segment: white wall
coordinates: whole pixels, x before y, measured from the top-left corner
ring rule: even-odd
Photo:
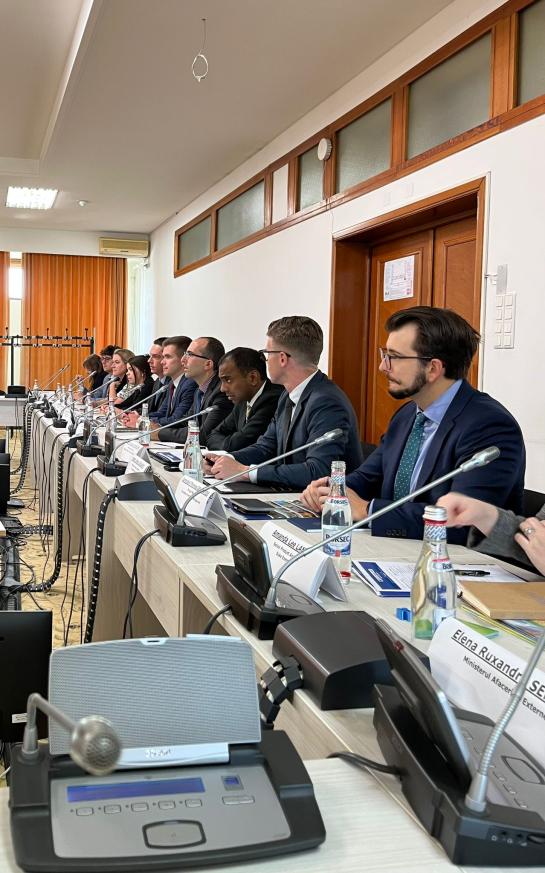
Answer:
[[[528,453],[527,486],[545,491],[545,398],[539,375],[542,371],[542,326],[545,322],[545,274],[538,261],[545,236],[545,211],[543,207],[545,175],[542,158],[545,142],[545,117],[538,118],[323,214],[278,233],[174,280],[172,268],[175,230],[312,133],[377,90],[500,4],[493,1],[475,8],[465,0],[454,3],[356,79],[308,115],[235,172],[154,232],[151,247],[151,277],[155,298],[155,332],[182,332],[191,335],[207,334],[219,336],[227,347],[240,344],[262,347],[267,321],[284,314],[304,313],[315,317],[324,328],[327,343],[331,279],[332,234],[365,220],[472,179],[488,176],[489,217],[484,254],[485,272],[494,273],[498,264],[508,264],[508,290],[517,292],[515,347],[509,351],[492,349],[495,289],[489,281],[484,284],[482,388],[508,406],[523,427]]]
[[[99,238],[104,236],[121,238],[125,239],[146,237],[145,234],[97,232],[48,230],[31,228],[0,228],[0,251],[21,251],[27,253],[37,253],[98,256],[99,252]]]

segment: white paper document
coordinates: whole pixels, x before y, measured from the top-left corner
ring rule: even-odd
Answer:
[[[433,638],[428,651],[433,676],[455,706],[482,714],[495,721],[506,705],[525,667],[525,663],[522,659],[467,625],[455,619],[447,619],[440,624]],[[545,722],[545,673],[536,668],[518,707],[507,728],[507,733],[543,765],[545,765],[545,745],[543,741]]]
[[[188,514],[204,518],[209,515],[213,515],[219,518],[227,518],[221,497],[214,490],[209,490],[202,493],[206,486],[205,484],[197,482],[190,477],[184,475],[180,479],[176,488],[175,495],[177,502],[181,508],[187,499],[192,496],[186,510]]]
[[[337,599],[347,601],[347,596],[344,587],[341,582],[330,557],[321,550],[317,550],[293,564],[282,577],[283,581],[290,583],[313,599],[317,599],[318,591],[322,588]],[[273,522],[266,522],[261,529],[260,534],[268,545],[271,569],[274,576],[288,560],[306,549],[310,545],[298,538],[286,529],[278,526]]]

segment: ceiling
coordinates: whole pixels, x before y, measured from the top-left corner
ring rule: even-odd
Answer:
[[[448,0],[269,0],[0,0],[0,226],[147,233],[243,162],[444,7]],[[7,185],[57,187],[60,193],[53,209],[46,212],[5,208]],[[208,77],[198,84],[191,74],[191,63],[203,43],[202,17],[207,19],[206,55],[210,65]],[[85,209],[76,205],[80,198],[89,202]]]

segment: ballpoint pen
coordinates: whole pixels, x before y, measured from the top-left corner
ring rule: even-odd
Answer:
[[[454,568],[454,573],[459,576],[474,577],[483,577],[491,575],[489,571],[472,569],[465,570],[463,569]]]

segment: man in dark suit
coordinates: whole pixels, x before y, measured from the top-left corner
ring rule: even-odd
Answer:
[[[219,361],[225,353],[224,345],[215,337],[199,337],[190,343],[183,358],[183,364],[186,377],[196,384],[191,406],[187,411],[187,415],[195,415],[205,408],[213,406],[212,412],[198,418],[201,443],[205,445],[209,435],[232,410],[233,405],[226,395],[222,393],[218,370]],[[167,441],[185,442],[187,435],[187,425],[179,427],[163,427],[159,433],[159,439]]]
[[[276,410],[279,398],[283,392],[282,386],[273,384],[267,379],[265,358],[261,353],[251,348],[237,347],[228,352],[219,362],[219,375],[222,391],[235,406],[228,416],[208,435],[207,448],[232,452],[253,444],[266,430]]]
[[[157,411],[150,416],[155,428],[152,433],[152,439],[163,439],[159,434],[158,428],[178,420],[188,414],[197,386],[195,382],[186,376],[184,364],[186,352],[191,341],[189,337],[180,335],[165,338],[162,348],[162,366],[164,376],[168,378],[169,382],[166,392],[162,396],[162,401]]]
[[[148,360],[152,374],[156,377],[154,383],[153,393],[148,400],[148,413],[150,417],[154,416],[158,411],[163,403],[165,398],[165,392],[157,394],[165,384],[170,381],[170,377],[165,375],[163,371],[163,345],[167,337],[162,336],[155,339],[150,348]]]
[[[454,469],[478,451],[496,445],[501,453],[497,460],[488,465],[458,476],[432,489],[416,501],[410,502],[372,522],[372,535],[421,538],[423,531],[422,515],[425,505],[433,504],[450,489],[517,512],[521,511],[525,468],[525,450],[521,430],[513,417],[499,402],[470,386],[465,379],[479,342],[479,335],[463,318],[453,311],[423,306],[397,311],[388,320],[385,327],[389,332],[386,348],[381,350],[381,370],[388,380],[390,395],[398,399],[413,398],[394,414],[379,446],[360,467],[347,477],[347,490],[354,520],[362,519],[399,498]],[[328,490],[327,479],[312,482],[302,498],[311,508],[320,509]],[[449,532],[449,541],[466,544],[468,529],[454,529]]]
[[[221,479],[237,473],[257,484],[280,484],[299,491],[317,476],[329,475],[332,460],[345,460],[348,470],[353,470],[361,463],[362,457],[356,418],[350,402],[344,393],[317,368],[323,345],[323,335],[320,327],[314,320],[304,316],[290,316],[273,321],[268,327],[266,345],[263,351],[267,360],[269,377],[273,383],[282,385],[286,390],[279,402],[276,413],[265,433],[252,446],[235,452],[233,456],[211,457],[212,474]],[[342,432],[337,439],[301,451],[285,459],[248,474],[248,466],[276,456],[284,451],[302,446],[327,432],[339,428]]]

